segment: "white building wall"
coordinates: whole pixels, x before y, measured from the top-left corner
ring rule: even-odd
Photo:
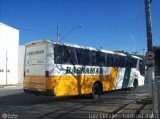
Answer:
[[[18,53],[19,37],[19,30],[16,29],[6,25],[2,23],[0,23],[0,85],[1,85],[18,84]]]
[[[24,60],[25,50],[25,46],[19,46],[18,55],[18,83],[23,83],[24,77]]]
[[[6,61],[6,50],[5,50],[0,47],[0,85],[6,84],[6,63],[5,65]]]

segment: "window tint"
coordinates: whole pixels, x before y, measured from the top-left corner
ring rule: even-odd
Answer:
[[[114,66],[119,67],[119,56],[117,55],[115,55],[114,60]]]
[[[71,62],[69,63],[74,64],[78,64],[77,53],[77,49],[76,48],[68,47],[67,48],[67,49],[69,53],[69,57]]]
[[[83,54],[81,58],[83,58],[83,65],[89,65],[89,50],[85,49],[83,49],[82,51],[82,55]]]
[[[108,54],[106,54],[107,60],[107,65],[108,67],[112,65],[111,64],[110,55]]]
[[[128,57],[116,55],[111,54],[107,53],[99,52],[101,51],[93,51],[91,50],[78,48],[70,47],[62,45],[54,45],[54,56],[55,64],[71,64],[76,65],[74,64],[83,65],[101,66],[114,67],[129,67],[136,68],[137,63],[137,59],[131,58],[133,57]],[[140,60],[141,62],[139,68],[142,72],[143,61],[141,60]]]
[[[115,66],[115,56],[113,55],[111,55],[112,65],[114,68]]]
[[[144,64],[142,60],[140,60],[139,63],[139,70],[141,75],[144,76],[145,70],[144,71],[145,67],[144,69]]]
[[[125,60],[125,67],[132,67],[132,58],[128,57],[126,57]]]
[[[77,53],[76,51],[77,55],[78,63],[79,65],[83,65],[84,64],[83,61],[84,58],[83,57],[82,49],[77,49]]]
[[[66,46],[59,45],[55,45],[54,48],[54,59],[56,64],[70,64],[70,61],[69,54],[68,50]]]
[[[106,66],[107,65],[107,61],[106,58],[105,53],[99,52],[98,53],[97,57],[98,65],[102,66]]]
[[[62,46],[63,50],[62,48],[62,64],[70,64],[71,63],[70,59],[69,52],[66,46]]]
[[[60,45],[54,45],[54,60],[56,64],[61,64],[62,62],[62,53],[63,47]]]
[[[107,54],[107,66],[112,67],[114,64],[114,58],[112,54]]]
[[[77,50],[77,54],[78,64],[81,65],[89,65],[89,50],[85,49],[82,49],[78,48]]]
[[[97,52],[95,51],[90,51],[90,65],[98,65],[97,60]]]
[[[131,58],[131,66],[132,68],[136,68],[137,64],[137,59]]]
[[[119,66],[121,67],[125,67],[125,60],[123,59],[126,59],[122,56],[119,56]]]

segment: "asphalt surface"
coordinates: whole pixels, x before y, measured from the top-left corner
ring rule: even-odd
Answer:
[[[80,96],[62,97],[58,97],[36,96],[23,93],[23,91],[21,87],[6,88],[0,89],[0,118],[5,117],[6,115],[11,118],[26,119],[73,119],[77,118],[78,119],[105,118],[110,119],[108,118],[113,118],[115,114],[116,114],[129,105],[140,99],[142,99],[148,96],[148,86],[146,85],[142,87],[140,87],[135,91],[121,91],[123,90],[117,91],[104,93],[99,100],[90,99],[89,97],[85,96]]]
[[[22,91],[23,86],[21,85],[12,85],[14,86],[10,86],[0,87],[0,97],[10,95],[19,93],[23,93],[23,89]]]

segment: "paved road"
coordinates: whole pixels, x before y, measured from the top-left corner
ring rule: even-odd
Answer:
[[[145,87],[141,87],[136,91],[120,91],[104,93],[99,100],[94,100],[87,97],[82,96],[66,97],[55,97],[37,96],[33,96],[35,95],[21,93],[4,96],[0,97],[0,118],[5,115],[4,113],[11,117],[22,119],[54,119],[52,118],[61,119],[71,119],[78,118],[76,119],[84,118],[82,119],[91,118],[97,118],[95,117],[102,118],[109,118],[114,114],[118,112],[123,108],[136,100],[144,97],[148,95],[147,90],[146,91],[147,86],[143,86]]]
[[[6,86],[2,88],[0,86],[0,97],[14,94],[21,93],[23,92],[22,87],[22,85],[17,85],[13,86]]]

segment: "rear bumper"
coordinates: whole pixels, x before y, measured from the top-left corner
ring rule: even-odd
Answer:
[[[23,89],[25,93],[33,94],[38,95],[52,96],[56,96],[54,95],[54,91],[50,89],[29,89],[25,88]]]

